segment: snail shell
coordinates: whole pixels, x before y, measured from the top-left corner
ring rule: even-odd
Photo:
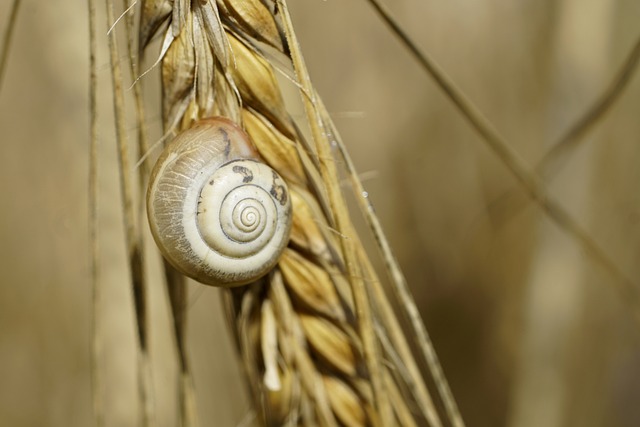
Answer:
[[[230,120],[218,117],[201,121],[176,136],[167,146],[159,158],[152,172],[147,193],[147,212],[152,233],[165,258],[180,272],[198,281],[209,285],[229,287],[242,285],[258,279],[274,267],[288,242],[291,226],[291,204],[286,184],[276,172],[261,162],[247,135]]]

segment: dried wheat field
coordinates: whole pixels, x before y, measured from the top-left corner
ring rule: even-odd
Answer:
[[[465,424],[471,427],[628,427],[640,425],[640,305],[636,296],[640,290],[640,77],[635,75],[640,51],[640,1],[623,0],[387,2],[393,16],[418,47],[436,63],[494,127],[509,150],[491,144],[493,134],[474,127],[436,81],[380,19],[368,1],[289,1],[287,3],[310,77],[342,137],[409,284]],[[0,426],[96,426],[92,396],[92,304],[89,219],[89,31],[87,2],[21,0],[4,73],[0,75],[0,192],[4,197],[0,218]],[[98,220],[99,252],[99,347],[100,404],[106,426],[180,426],[179,358],[161,262],[144,216],[138,218],[147,250],[145,260],[151,419],[143,422],[138,380],[140,355],[123,220],[107,32],[111,23],[103,1],[97,1]],[[223,304],[226,293],[190,280],[186,288],[186,351],[195,389],[195,426],[259,426],[238,347]],[[356,230],[384,283],[384,262],[359,207],[342,160],[338,159],[339,177]],[[163,137],[159,67],[141,79],[150,144]],[[132,142],[137,131],[123,19],[114,27],[124,79],[126,130]],[[348,382],[366,404],[361,424],[348,424],[333,405],[339,425],[386,425],[367,404],[381,399],[375,386],[361,385],[358,371]],[[276,73],[292,118],[304,123],[306,111],[295,86],[286,76]],[[444,427],[452,424],[423,361],[415,356]],[[0,1],[0,50],[5,39],[13,0]],[[158,57],[162,36],[156,36],[138,72],[149,69]],[[385,359],[380,369],[394,373],[394,360]],[[115,17],[123,14],[125,2],[115,1]],[[404,402],[414,415],[424,409],[418,404]],[[131,148],[131,174],[140,154]],[[560,141],[566,149],[544,157]],[[529,180],[543,158],[539,180]],[[414,425],[437,425],[417,416]],[[408,341],[417,339],[403,322]],[[363,365],[370,366],[364,342]],[[392,303],[399,314],[407,305]],[[162,150],[154,149],[148,159],[155,159]],[[135,180],[134,197],[142,195]],[[326,363],[316,355],[313,363]]]

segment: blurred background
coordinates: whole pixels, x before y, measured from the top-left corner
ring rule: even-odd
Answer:
[[[507,190],[516,200],[524,200],[504,165],[488,150],[447,99],[363,1],[317,1],[291,2],[290,6],[313,81],[335,119],[411,285],[453,391],[468,426],[550,427],[571,426],[639,426],[640,418],[640,331],[613,280],[532,203],[495,203]],[[23,0],[0,97],[0,193],[3,197],[0,214],[0,426],[92,426],[90,386],[90,291],[88,253],[88,18],[84,2]],[[428,2],[405,0],[388,3],[405,30],[440,64],[532,167],[604,91],[639,37],[640,2],[629,0],[507,0]],[[640,119],[640,77],[635,76],[619,99],[572,153],[548,186],[553,195],[598,242],[628,277],[640,284]],[[109,426],[135,425],[137,417],[133,307],[125,260],[103,5],[99,5],[100,220],[103,345],[107,421]],[[216,289],[190,285],[189,339],[202,425],[233,426],[241,424],[249,407],[230,338],[226,330]],[[168,303],[158,276],[159,258],[154,254],[146,261],[153,281],[150,291],[150,326],[158,426],[176,426],[176,356],[169,335]],[[6,29],[10,0],[0,1],[0,35]],[[148,121],[158,138],[159,112],[151,110]],[[152,77],[145,84],[149,94],[158,88]]]

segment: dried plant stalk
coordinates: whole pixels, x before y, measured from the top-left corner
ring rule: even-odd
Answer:
[[[291,240],[275,269],[256,283],[229,291],[226,305],[237,339],[258,418],[263,425],[345,426],[442,425],[405,340],[399,352],[383,343],[398,343],[398,336],[386,337],[402,333],[389,306],[379,307],[384,294],[370,291],[379,282],[358,239],[346,209],[328,136],[335,131],[312,86],[302,60],[285,2],[266,0],[221,0],[217,2],[192,2],[188,0],[145,0],[142,4],[139,39],[143,50],[157,34],[163,38],[160,54],[162,71],[164,132],[169,137],[190,127],[195,121],[212,116],[225,116],[242,126],[265,161],[288,182],[293,206],[293,226]],[[291,64],[284,72],[294,76],[302,93],[312,137],[309,141],[291,118],[282,97],[272,63]]]
[[[102,295],[99,280],[99,267],[98,200],[98,152],[97,87],[97,37],[95,0],[88,0],[90,52],[89,57],[90,66],[89,73],[89,110],[90,118],[89,181],[89,220],[90,252],[91,290],[92,291],[91,314],[91,367],[92,403],[96,426],[100,427],[104,426],[104,396],[102,371],[100,365],[102,350],[102,325],[100,315],[102,304]]]
[[[130,273],[131,284],[135,308],[138,350],[137,358],[138,380],[138,399],[142,410],[141,419],[143,426],[149,426],[154,424],[154,410],[147,324],[146,281],[142,248],[142,239],[139,225],[136,221],[134,202],[134,194],[129,157],[129,140],[125,123],[125,114],[123,82],[115,31],[111,31],[108,38],[109,44],[110,64],[113,89],[113,101],[118,152],[120,184],[123,212],[127,257]],[[106,0],[106,16],[109,24],[114,23],[115,19],[113,0]]]

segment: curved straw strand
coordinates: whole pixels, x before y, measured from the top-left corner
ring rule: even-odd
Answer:
[[[639,36],[633,47],[609,84],[594,103],[590,107],[558,140],[551,145],[551,149],[545,154],[535,168],[536,172],[546,181],[550,181],[562,167],[570,155],[584,142],[584,138],[593,127],[599,123],[624,92],[632,78],[640,62],[640,37]],[[486,208],[490,216],[496,215],[503,211],[505,216],[513,216],[527,205],[528,200],[524,200],[521,193],[515,187],[504,192],[489,202]],[[506,218],[504,217],[498,223],[503,223]]]
[[[536,167],[536,171],[545,179],[551,178],[557,170],[562,159],[566,157],[570,151],[574,150],[583,139],[583,138],[598,122],[618,99],[628,85],[640,61],[640,37],[638,37],[632,49],[610,83],[598,99],[574,125],[569,128],[566,132],[552,147],[544,156],[540,162]]]

